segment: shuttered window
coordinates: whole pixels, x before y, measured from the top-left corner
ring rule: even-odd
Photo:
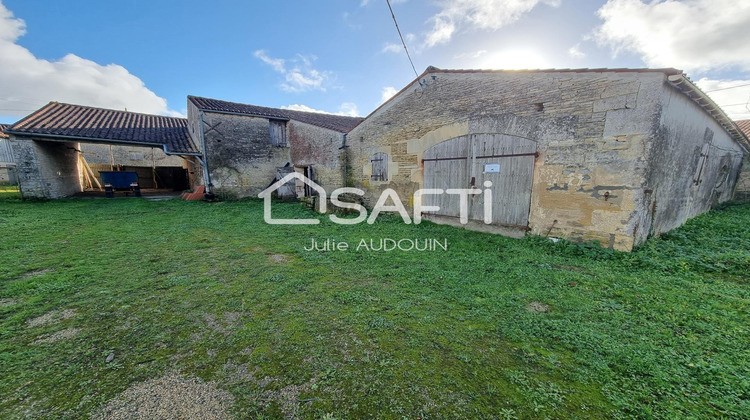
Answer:
[[[272,145],[278,147],[287,147],[287,142],[286,121],[276,120],[270,120],[270,140]]]
[[[372,170],[372,174],[371,179],[375,181],[388,181],[388,154],[380,152],[374,154],[371,158]]]

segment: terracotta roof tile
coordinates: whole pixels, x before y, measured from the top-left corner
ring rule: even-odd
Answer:
[[[66,137],[97,142],[114,142],[118,143],[163,146],[171,153],[198,153],[187,131],[187,119],[177,118],[76,105],[55,102],[51,102],[44,107],[11,126],[6,131],[15,134],[55,138]]]
[[[738,120],[740,121],[735,121],[735,123],[742,132],[749,138],[750,138],[750,120]]]
[[[343,133],[349,132],[355,126],[364,119],[363,118],[342,116],[322,113],[298,111],[264,107],[200,97],[189,96],[188,99],[200,109],[206,111],[247,115],[274,119],[293,120],[328,129]]]
[[[9,138],[9,136],[8,135],[3,132],[11,126],[8,124],[0,124],[0,138]]]

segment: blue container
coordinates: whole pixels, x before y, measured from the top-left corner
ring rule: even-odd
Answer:
[[[104,184],[111,184],[113,188],[118,189],[127,189],[131,188],[131,183],[138,183],[138,176],[136,172],[132,172],[124,171],[120,172],[114,171],[99,171],[100,175]]]

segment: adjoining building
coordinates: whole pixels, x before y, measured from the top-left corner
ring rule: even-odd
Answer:
[[[493,200],[491,225],[484,224],[484,194],[469,197],[469,228],[488,229],[511,235],[533,234],[587,241],[596,240],[613,249],[630,250],[650,237],[674,229],[693,217],[732,197],[744,155],[747,151],[747,139],[727,116],[678,69],[605,69],[508,71],[441,70],[431,67],[347,134],[356,186],[366,189],[369,204],[386,188],[394,189],[404,198],[423,188],[439,189],[482,188],[490,180]],[[458,195],[425,196],[424,205],[441,207],[425,216],[439,223],[455,223],[459,215]]]
[[[0,124],[0,185],[17,185],[18,182],[16,174],[16,166],[8,136],[4,131],[10,126],[5,124]]]
[[[742,201],[750,201],[750,153],[745,154],[741,172],[740,171],[735,193],[735,200]],[[745,136],[750,138],[750,120],[741,120],[736,122],[737,126],[745,135]]]
[[[193,141],[205,155],[205,160],[208,166],[208,183],[212,185],[211,192],[218,194],[227,194],[238,197],[255,197],[271,184],[291,171],[301,172],[329,191],[342,186],[346,177],[343,150],[345,133],[362,121],[362,118],[270,108],[199,97],[188,96],[189,133]],[[301,196],[313,193],[299,182],[296,195]]]
[[[6,129],[16,162],[21,193],[26,198],[58,198],[70,196],[83,190],[82,177],[97,178],[99,170],[109,170],[115,168],[133,170],[139,173],[142,185],[174,189],[188,188],[190,172],[195,177],[201,177],[200,153],[193,144],[187,132],[187,120],[183,119],[52,102]]]

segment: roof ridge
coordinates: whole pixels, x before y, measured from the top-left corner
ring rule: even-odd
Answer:
[[[275,108],[229,101],[211,98],[188,95],[189,102],[196,106],[199,110],[208,112],[234,114],[271,119],[288,120],[292,120],[318,127],[341,133],[347,133],[357,124],[361,122],[364,118],[319,112],[302,111],[279,108]]]
[[[304,111],[281,108],[270,107],[261,105],[256,105],[247,103],[231,101],[206,97],[196,96],[192,95],[188,95],[188,99],[201,99],[220,102],[267,109],[278,111],[284,113],[288,112],[295,113],[313,115],[324,115],[328,116],[345,118],[358,119],[362,119],[365,117],[355,117],[321,111],[320,112],[314,111]],[[200,105],[194,101],[192,102],[196,104],[200,109]]]
[[[18,125],[26,120],[30,116],[35,114],[47,107],[53,105],[61,105],[80,108],[84,108],[92,110],[100,110],[104,111],[121,113],[134,114],[141,115],[180,120],[187,120],[187,118],[170,116],[155,114],[148,113],[114,109],[94,106],[75,104],[63,102],[55,101],[51,101],[31,114],[23,119],[11,125],[12,126]]]

